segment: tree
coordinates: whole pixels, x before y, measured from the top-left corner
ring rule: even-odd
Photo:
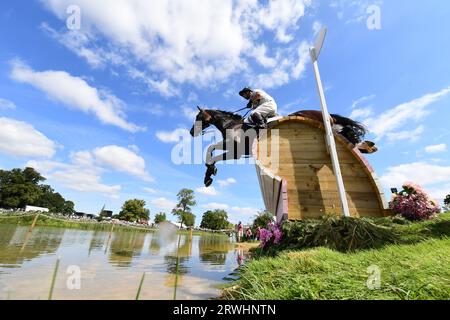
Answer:
[[[178,217],[181,224],[181,229],[184,223],[187,226],[193,226],[195,223],[195,216],[192,212],[192,207],[196,205],[194,191],[189,189],[182,189],[177,195],[179,201],[175,208],[172,210],[172,214]]]
[[[56,192],[48,185],[40,185],[41,192],[41,196],[34,202],[30,204],[32,205],[40,207],[48,208],[50,212],[57,213],[61,213],[65,215],[69,215],[73,214],[75,204],[71,201],[66,201],[62,195]]]
[[[62,214],[67,215],[72,215],[75,211],[75,206],[74,202],[70,201],[65,201],[63,208],[61,212]]]
[[[195,223],[196,216],[192,213],[188,213],[190,212],[184,214],[184,223],[186,226],[187,227],[194,227]]]
[[[450,195],[447,195],[444,201],[445,207],[446,210],[450,210]]]
[[[161,212],[157,214],[156,213],[154,220],[155,224],[157,224],[167,221],[167,218],[165,213]]]
[[[119,219],[122,220],[130,222],[135,222],[142,219],[148,221],[150,218],[150,212],[149,210],[145,208],[146,202],[143,200],[133,199],[135,200],[128,200],[123,204],[121,212],[119,214]]]
[[[37,171],[32,168],[25,168],[24,170],[16,169],[9,171],[0,170],[0,207],[9,208],[25,208],[26,205],[32,205],[41,197],[42,193],[39,183],[46,180]]]
[[[23,208],[28,205],[48,208],[50,212],[68,214],[72,214],[74,210],[74,203],[71,201],[66,201],[62,195],[56,192],[50,185],[39,184],[47,179],[42,176],[35,169],[27,167],[23,170],[19,169],[14,169],[10,171],[6,171],[0,170],[0,207],[11,208]]]
[[[267,228],[267,227],[270,222],[274,222],[274,218],[273,214],[268,211],[262,211],[260,212],[259,212],[255,219],[253,223],[253,227],[256,228],[258,227],[263,228]]]
[[[226,211],[222,210],[216,210],[212,211],[208,211],[204,213],[200,227],[205,229],[216,230],[223,230],[228,228],[229,226],[228,215]]]

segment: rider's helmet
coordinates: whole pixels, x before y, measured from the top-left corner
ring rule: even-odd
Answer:
[[[253,89],[249,87],[246,87],[240,91],[239,94],[240,96],[245,98],[245,96],[248,92],[249,93],[253,92]]]

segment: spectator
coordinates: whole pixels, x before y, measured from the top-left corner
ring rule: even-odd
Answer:
[[[239,222],[237,226],[237,241],[240,242],[243,240],[244,233],[243,228],[242,222]]]
[[[246,239],[248,240],[252,240],[252,236],[253,236],[252,232],[250,228],[247,228],[246,233]]]

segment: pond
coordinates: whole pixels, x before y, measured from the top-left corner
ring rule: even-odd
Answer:
[[[144,273],[145,277],[141,287],[139,299],[158,299],[165,300],[174,299],[187,300],[217,298],[220,294],[220,287],[228,281],[244,258],[242,250],[236,249],[231,238],[220,235],[177,235],[176,231],[147,233],[133,232],[120,232],[88,231],[42,227],[36,227],[30,235],[27,227],[12,225],[0,225],[0,299],[19,299],[44,300],[48,299],[54,272],[59,259],[52,297],[56,300],[75,299],[93,299],[110,300],[135,299]]]

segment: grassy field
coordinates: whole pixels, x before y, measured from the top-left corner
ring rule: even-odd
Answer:
[[[446,213],[436,220],[406,225],[397,225],[393,228],[400,236],[401,244],[385,246],[381,248],[350,253],[342,253],[323,248],[282,252],[274,257],[263,257],[250,261],[239,271],[240,279],[224,291],[224,299],[280,299],[284,300],[303,299],[357,299],[368,300],[391,299],[450,299],[450,214]],[[367,285],[370,274],[367,269],[372,266],[377,268],[381,273],[380,289],[370,290]]]

